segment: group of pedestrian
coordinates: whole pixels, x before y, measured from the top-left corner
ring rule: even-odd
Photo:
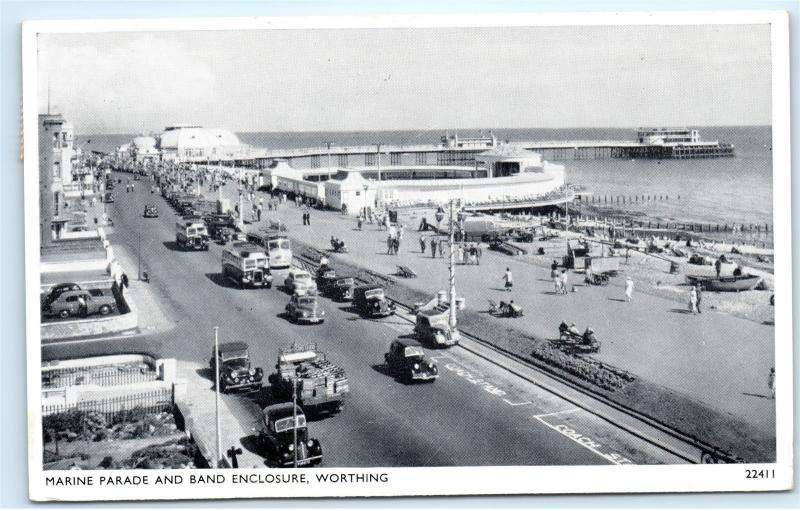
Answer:
[[[303,210],[302,217],[303,225],[305,226],[309,226],[311,225],[310,220],[310,211],[309,209],[306,205]]]
[[[438,239],[431,237],[429,241],[424,234],[419,239],[420,248],[420,252],[424,255],[428,246],[430,247],[431,257],[436,258],[438,250],[440,258],[444,257],[445,249],[445,241],[443,237]]]
[[[397,225],[387,222],[387,254],[392,255],[397,255],[400,247],[400,243],[403,237],[405,226],[403,225]]]

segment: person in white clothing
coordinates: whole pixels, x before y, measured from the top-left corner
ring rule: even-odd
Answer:
[[[634,289],[634,283],[630,276],[629,275],[626,279],[625,298],[626,302],[631,302],[632,298],[632,294]]]

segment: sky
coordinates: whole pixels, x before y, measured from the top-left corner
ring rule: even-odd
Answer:
[[[42,34],[38,35],[39,110],[46,113],[49,93],[51,111],[63,113],[79,134],[159,132],[165,125],[188,123],[237,131],[339,131],[429,129],[767,125],[771,122],[771,78],[769,25],[702,25],[698,26],[644,26],[263,30],[128,32],[69,34]]]

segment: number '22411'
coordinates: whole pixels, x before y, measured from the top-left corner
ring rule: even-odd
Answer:
[[[745,479],[775,479],[775,469],[761,469],[759,470],[747,469]]]

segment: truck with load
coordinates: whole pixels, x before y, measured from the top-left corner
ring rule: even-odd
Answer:
[[[187,216],[182,218],[176,222],[176,237],[175,241],[178,246],[183,249],[196,250],[203,250],[207,251],[209,246],[209,238],[207,229],[205,224],[200,217]]]
[[[281,401],[292,401],[294,395],[299,406],[308,411],[328,411],[332,413],[341,411],[346,396],[350,391],[349,382],[344,369],[327,360],[326,355],[316,349],[316,345],[312,344],[307,346],[291,346],[280,350],[275,372],[268,377],[273,397]]]

